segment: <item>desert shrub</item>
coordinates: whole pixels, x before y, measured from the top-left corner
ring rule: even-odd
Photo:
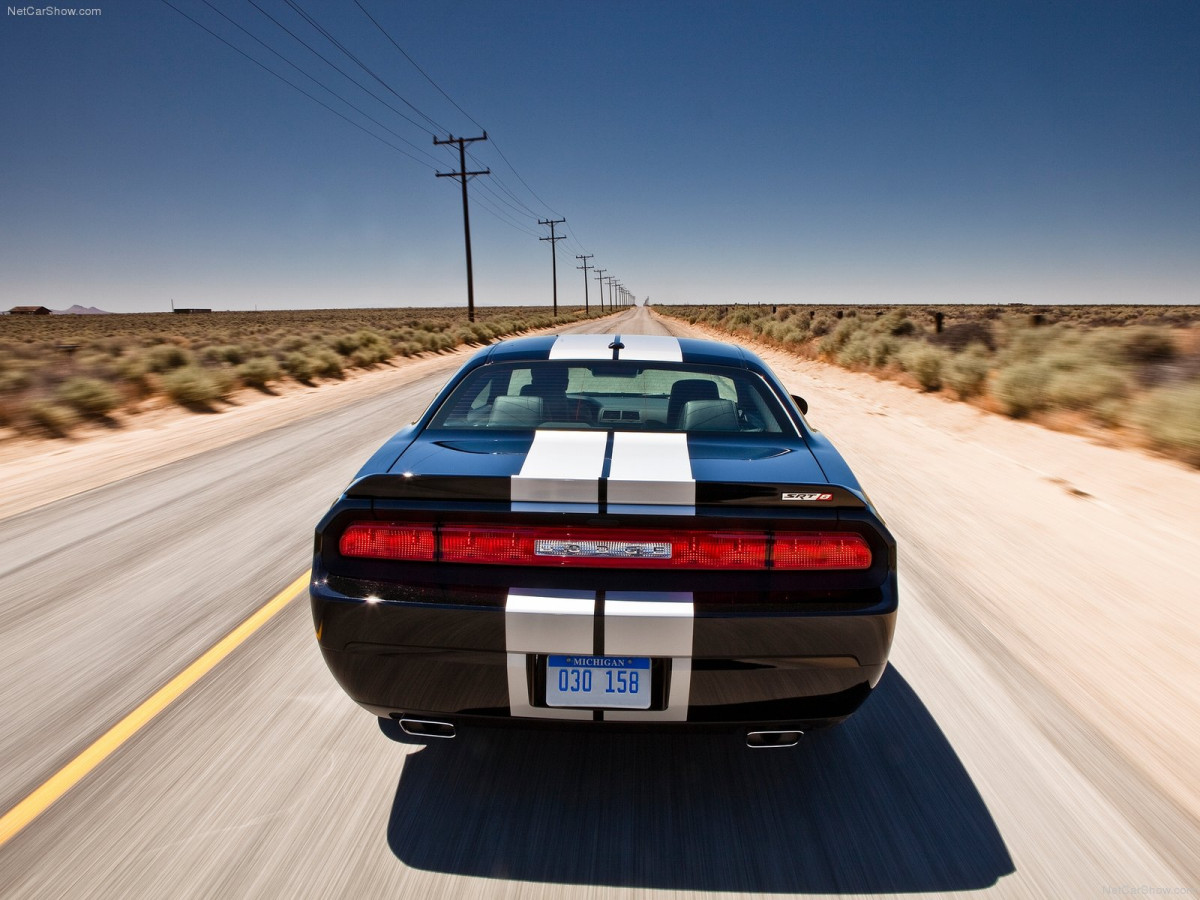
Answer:
[[[194,365],[173,368],[162,376],[163,389],[172,400],[183,405],[202,405],[221,398],[228,391],[210,370],[206,370]]]
[[[1129,329],[1123,333],[1123,348],[1127,361],[1136,364],[1148,364],[1166,361],[1175,357],[1176,347],[1170,333],[1164,330],[1148,326],[1138,326]]]
[[[85,416],[94,417],[103,417],[118,407],[122,399],[120,393],[106,382],[94,378],[74,377],[62,383],[55,392],[55,398],[62,404]]]
[[[291,352],[303,350],[309,342],[309,340],[299,335],[291,335],[277,342],[275,347],[285,352]]]
[[[1123,398],[1129,393],[1129,383],[1125,375],[1115,367],[1102,363],[1091,363],[1079,367],[1055,371],[1046,386],[1046,395],[1051,404],[1069,409],[1086,410],[1094,409],[1103,401]]]
[[[784,331],[780,338],[781,343],[798,345],[804,343],[808,340],[810,336],[807,330],[803,328],[793,327],[787,327]]]
[[[1119,398],[1110,398],[1101,400],[1092,406],[1088,413],[1099,424],[1109,427],[1115,427],[1122,424],[1127,419],[1128,405],[1126,400]]]
[[[8,369],[0,369],[0,394],[14,394],[24,390],[32,385],[32,377],[26,369],[10,368]]]
[[[295,351],[286,354],[282,362],[283,369],[295,380],[306,384],[310,382],[317,372],[317,368],[312,358],[306,352]]]
[[[930,334],[927,339],[936,345],[945,347],[956,352],[961,351],[973,344],[980,344],[987,350],[994,350],[996,345],[990,322],[974,320],[946,325],[940,334]]]
[[[244,346],[227,344],[206,347],[200,356],[204,361],[212,363],[226,363],[232,365],[239,365],[246,361],[248,355],[247,350]]]
[[[888,334],[894,337],[910,336],[916,333],[917,327],[906,315],[903,310],[897,309],[889,312],[875,320],[871,327],[875,331]]]
[[[60,404],[43,400],[34,400],[27,404],[24,410],[25,416],[35,428],[52,437],[65,437],[78,422],[78,414],[72,409]]]
[[[964,400],[981,393],[991,367],[991,360],[986,348],[980,344],[974,344],[949,359],[943,369],[942,376],[944,383],[960,398]]]
[[[378,353],[375,348],[365,347],[354,351],[349,358],[349,362],[351,366],[365,368],[371,368],[383,361],[379,357]]]
[[[1137,406],[1136,419],[1158,449],[1182,459],[1195,466],[1200,466],[1200,382],[1191,383],[1149,391]]]
[[[248,386],[263,389],[270,383],[279,379],[282,374],[281,368],[274,358],[267,357],[258,357],[245,362],[236,367],[236,373],[241,382]]]
[[[151,370],[146,360],[142,355],[135,352],[122,357],[116,363],[116,375],[118,379],[127,383],[136,390],[139,394],[144,395],[150,391],[151,383],[150,377]]]
[[[146,369],[151,372],[164,373],[174,369],[188,366],[193,363],[192,355],[184,348],[174,344],[157,344],[147,349],[142,357]]]
[[[1009,328],[1006,344],[1001,357],[1002,364],[1007,365],[1020,362],[1034,362],[1044,359],[1054,346],[1064,338],[1066,332],[1062,326],[1056,326],[1035,328],[1018,325]]]
[[[850,367],[866,367],[871,363],[872,336],[865,331],[860,330],[855,332],[837,353],[836,359],[839,365]]]
[[[728,324],[735,327],[749,325],[755,318],[755,313],[748,309],[741,309],[734,312],[728,319]]]
[[[841,350],[862,328],[862,323],[856,318],[844,318],[822,339],[820,348],[822,353],[833,354]]]
[[[900,342],[889,334],[876,334],[871,338],[870,347],[870,365],[875,368],[882,368],[891,362],[900,349]]]
[[[835,327],[836,321],[832,316],[823,313],[813,318],[810,328],[811,333],[815,336],[822,336],[827,334]]]
[[[1015,363],[1000,370],[992,383],[991,392],[1001,406],[1005,413],[1015,418],[1023,417],[1046,407],[1048,401],[1046,387],[1053,372],[1044,362],[1023,361]]]
[[[343,378],[343,359],[339,354],[328,348],[322,347],[310,352],[309,359],[314,374],[321,377],[332,378]]]
[[[897,359],[903,369],[914,376],[924,391],[932,391],[940,389],[942,382],[942,370],[949,357],[947,351],[927,344],[922,341],[913,341],[900,350]]]

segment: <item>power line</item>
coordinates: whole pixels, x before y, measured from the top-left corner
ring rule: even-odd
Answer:
[[[378,21],[370,14],[359,0],[355,0],[356,4],[372,23],[422,76],[436,89],[461,113],[478,128],[484,132],[483,126],[468,113],[434,80],[429,76]],[[527,183],[509,160],[500,147],[493,139],[490,143],[513,174],[537,201],[553,215],[562,217],[559,213],[547,204]]]
[[[533,237],[540,237],[537,232],[525,227],[511,218],[502,208],[497,206],[484,194],[476,194],[476,199],[485,211],[494,218],[526,235]],[[482,182],[479,187],[483,186]]]
[[[408,122],[427,134],[432,134],[426,126],[407,115],[360,83],[327,57],[297,35],[289,28],[260,6],[256,0],[247,0],[251,5],[278,27],[345,78],[374,99]]]
[[[257,66],[332,113],[390,148],[420,164],[436,171],[435,167],[386,140],[322,101],[287,79],[247,53],[187,13],[177,7],[168,0],[160,1]],[[371,118],[347,101],[342,100],[367,118]]]
[[[427,121],[436,131],[446,131],[446,129],[397,92],[358,57],[349,50],[326,29],[322,26],[293,0],[284,0],[287,4],[330,41],[336,47],[357,64],[381,85],[417,114]]]
[[[219,9],[207,0],[200,0],[208,7],[246,35],[325,91],[345,104],[371,122],[409,146],[428,159],[436,163],[438,160],[397,132],[382,123],[322,82]]]
[[[458,105],[449,94],[438,85],[395,40],[390,34],[367,10],[359,0],[355,0],[356,4],[364,14],[375,26],[425,79],[445,97],[454,107],[482,131],[486,131],[483,126]]]

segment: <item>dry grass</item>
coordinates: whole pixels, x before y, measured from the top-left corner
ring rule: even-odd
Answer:
[[[1005,306],[856,307],[739,305],[655,307],[661,313],[771,343],[803,356],[892,377],[932,392],[942,391],[1008,415],[1058,423],[1068,414],[1098,428],[1127,429],[1164,453],[1200,466],[1200,409],[1200,306]]]
[[[584,318],[582,309],[563,309],[557,318],[538,306],[477,309],[477,322],[468,323],[465,309],[419,308],[210,313],[204,314],[119,314],[99,316],[0,316],[0,423],[24,433],[64,437],[82,420],[100,418],[160,394],[191,409],[214,409],[239,386],[264,390],[286,378],[307,384],[343,377],[346,370],[375,368],[396,358],[450,350],[462,344],[485,344],[503,336]]]

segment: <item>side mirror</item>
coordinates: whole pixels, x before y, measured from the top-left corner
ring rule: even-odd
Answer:
[[[807,401],[802,397],[792,394],[791,398],[803,414],[807,415],[809,409]]]

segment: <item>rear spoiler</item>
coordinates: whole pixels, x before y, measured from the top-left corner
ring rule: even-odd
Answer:
[[[419,501],[511,503],[511,476],[371,474],[356,480],[344,491],[347,498]],[[699,509],[714,507],[791,508],[866,508],[868,504],[863,496],[853,489],[837,485],[816,484],[716,482],[695,482],[695,506]]]

